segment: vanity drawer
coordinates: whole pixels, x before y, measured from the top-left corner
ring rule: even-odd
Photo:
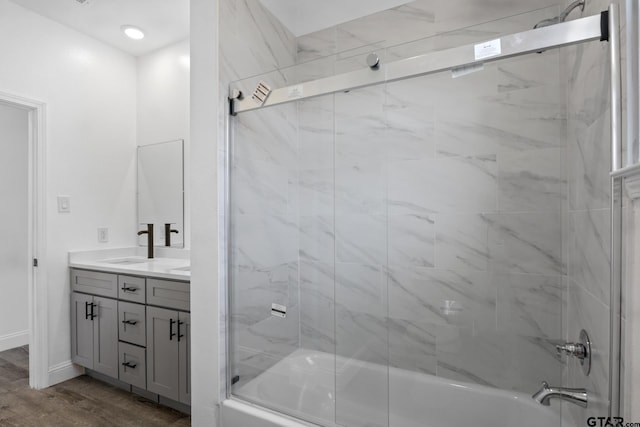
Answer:
[[[146,287],[146,278],[125,276],[119,275],[118,278],[118,299],[144,304],[146,295],[145,287]]]
[[[119,301],[118,304],[118,317],[119,339],[120,341],[124,341],[141,346],[146,346],[146,329],[145,325],[146,319],[146,306],[138,304]]]
[[[71,280],[72,290],[74,291],[107,297],[116,298],[118,294],[117,286],[118,282],[117,275],[113,274],[90,271],[71,269]]]
[[[119,352],[119,380],[142,389],[146,389],[146,349],[122,342],[118,342]]]
[[[190,283],[148,278],[147,281],[147,304],[176,309],[186,311],[190,311]]]

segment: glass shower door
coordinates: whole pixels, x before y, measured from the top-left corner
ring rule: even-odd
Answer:
[[[434,425],[561,425],[558,409],[530,405],[530,397],[544,381],[562,386],[565,360],[556,353],[555,345],[568,340],[577,320],[566,316],[567,305],[581,303],[570,300],[579,288],[579,235],[585,216],[576,200],[580,137],[570,130],[568,62],[573,51],[552,50],[314,97],[241,113],[231,121],[234,128],[232,150],[230,296],[231,394],[277,411],[322,425],[350,427],[423,426],[426,419]],[[378,52],[389,61],[479,36],[470,30]],[[296,73],[286,70],[238,83],[246,94],[259,82],[290,78]],[[360,69],[367,53],[331,60],[334,73],[342,67]],[[601,344],[609,337],[597,335]]]

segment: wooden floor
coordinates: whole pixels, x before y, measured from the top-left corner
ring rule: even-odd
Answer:
[[[190,417],[174,410],[160,406],[150,401],[85,376],[79,377],[47,389],[38,391],[30,389],[28,385],[28,348],[24,347],[0,353],[0,426],[19,426],[32,427],[53,426],[57,427],[80,426],[190,426]]]

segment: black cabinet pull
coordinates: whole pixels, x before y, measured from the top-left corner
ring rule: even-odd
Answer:
[[[137,364],[133,364],[129,362],[123,362],[122,365],[123,366],[125,367],[125,371],[127,367],[128,368],[135,369],[137,366]]]
[[[173,324],[178,322],[170,318],[170,329],[169,333],[170,339],[171,341],[175,335],[176,337],[176,333],[173,332]]]
[[[135,287],[129,287],[125,285],[120,289],[125,292],[135,292],[139,289]]]
[[[178,328],[177,337],[178,342],[180,342],[180,338],[184,337],[185,336],[180,333],[180,326],[184,324],[184,322],[180,321],[177,322]]]
[[[97,308],[97,304],[93,303],[90,304],[91,308],[90,317],[92,321],[95,317],[99,317],[95,314],[94,310],[96,306]]]
[[[85,302],[85,319],[89,320],[89,308],[88,310],[90,303],[88,302],[89,301]]]
[[[123,320],[122,323],[126,325],[136,325],[138,322],[134,320]]]

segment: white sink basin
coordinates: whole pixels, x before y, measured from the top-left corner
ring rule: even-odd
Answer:
[[[126,265],[137,264],[147,263],[149,259],[133,258],[123,258],[121,259],[111,259],[103,260],[99,261],[108,264]]]

